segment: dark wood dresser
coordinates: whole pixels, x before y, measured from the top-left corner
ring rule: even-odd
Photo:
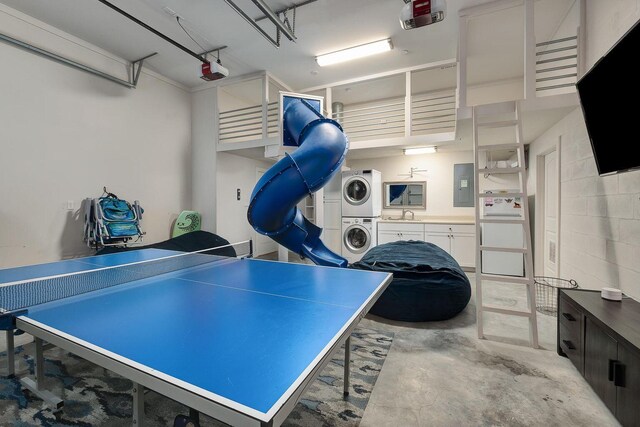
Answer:
[[[557,350],[559,355],[568,357],[623,426],[640,426],[640,303],[630,298],[625,298],[618,302],[602,299],[599,291],[572,289],[560,289],[558,293],[558,337]]]

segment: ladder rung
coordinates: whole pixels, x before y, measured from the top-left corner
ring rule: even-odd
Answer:
[[[508,224],[524,224],[526,220],[522,219],[500,219],[494,218],[490,219],[484,218],[482,218],[478,220],[481,223],[487,223]]]
[[[518,173],[522,171],[522,167],[509,167],[505,168],[479,168],[477,173],[492,174],[513,174]]]
[[[526,311],[510,309],[500,307],[496,306],[486,305],[482,305],[482,311],[498,313],[502,314],[519,316],[524,317],[530,317],[534,314],[530,311]]]
[[[518,253],[526,253],[528,249],[524,248],[519,248],[501,247],[489,246],[481,245],[480,248],[481,251],[501,252]]]
[[[487,122],[482,123],[478,123],[477,126],[483,128],[500,128],[514,126],[518,125],[518,120],[509,120],[505,121]]]
[[[517,149],[524,145],[523,144],[513,143],[504,143],[502,144],[498,144],[480,145],[476,148],[481,151],[491,151],[500,150]]]
[[[520,192],[516,193],[505,192],[501,192],[499,193],[479,193],[479,197],[483,198],[498,197],[502,198],[507,197],[518,197],[522,198],[524,194]]]
[[[488,274],[480,273],[480,279],[483,280],[511,283],[526,284],[533,284],[532,280],[527,277],[514,276],[502,275]]]

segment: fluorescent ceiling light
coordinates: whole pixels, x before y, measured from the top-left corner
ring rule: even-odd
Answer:
[[[404,154],[407,155],[430,154],[436,153],[436,147],[434,146],[428,146],[430,147],[426,147],[412,148],[404,149]]]
[[[389,51],[393,48],[390,38],[345,49],[338,51],[317,56],[316,61],[319,66],[327,66],[377,54]]]

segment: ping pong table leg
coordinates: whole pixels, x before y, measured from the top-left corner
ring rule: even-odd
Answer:
[[[35,374],[34,379],[26,377],[20,379],[22,385],[44,401],[52,410],[54,412],[62,410],[64,404],[63,400],[49,391],[43,389],[45,376],[44,369],[44,344],[42,339],[36,337],[35,340],[36,358],[35,369]]]
[[[144,387],[137,383],[133,383],[133,418],[132,422],[134,426],[138,427],[142,427],[144,424]]]
[[[8,329],[10,330],[6,330],[7,366],[7,377],[13,377],[15,374],[15,350],[14,337],[14,333],[13,329]]]
[[[351,359],[350,352],[351,354],[350,335],[345,342],[345,349],[344,372],[344,388],[343,393],[345,397],[349,395],[350,379],[350,363]]]

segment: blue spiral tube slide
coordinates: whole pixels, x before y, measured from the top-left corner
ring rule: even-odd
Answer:
[[[254,188],[247,214],[248,221],[258,233],[268,236],[284,247],[322,266],[347,267],[348,261],[328,249],[320,239],[321,229],[304,217],[297,204],[309,195],[320,189],[339,171],[348,150],[348,140],[339,124],[333,120],[325,118],[304,100],[296,98],[288,102],[283,114],[283,137],[299,147],[291,155],[287,154],[264,174]]]

